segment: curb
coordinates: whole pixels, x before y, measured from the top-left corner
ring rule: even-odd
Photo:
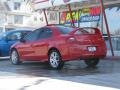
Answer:
[[[102,59],[109,60],[120,60],[120,56],[107,56],[104,58]]]

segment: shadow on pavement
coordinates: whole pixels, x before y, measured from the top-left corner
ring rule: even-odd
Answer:
[[[118,75],[115,73],[120,73],[120,69],[119,71],[120,65],[120,61],[112,61],[102,60],[97,67],[91,68],[86,67],[86,66],[83,61],[80,61],[66,62],[64,68],[60,70],[54,70],[50,69],[47,63],[35,62],[27,62],[20,65],[13,65],[7,60],[4,60],[0,61],[0,76],[17,76],[21,77],[25,76],[30,77],[46,77],[54,79],[69,81],[80,83],[91,84],[100,86],[104,86],[116,88],[120,88],[120,86],[116,83],[120,84],[120,79],[119,81],[115,80],[111,80],[112,78],[108,76],[113,74],[113,79],[115,79]],[[35,83],[40,83],[41,81],[37,80],[39,81]],[[29,87],[30,86],[26,86],[22,88]],[[117,79],[119,79],[118,77]]]

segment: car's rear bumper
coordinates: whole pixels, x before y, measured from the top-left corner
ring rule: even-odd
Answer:
[[[105,55],[85,55],[79,58],[82,60],[87,59],[92,59],[97,58],[101,59],[107,56]]]
[[[91,53],[84,53],[84,54],[79,56],[73,57],[68,57],[70,58],[63,60],[66,61],[70,61],[79,60],[77,59],[82,60],[91,59],[95,59],[96,58],[101,59],[105,57],[106,57],[106,53],[97,54]]]

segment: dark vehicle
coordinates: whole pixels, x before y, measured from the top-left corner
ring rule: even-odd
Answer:
[[[11,45],[12,45],[21,39],[21,37],[22,37],[28,33],[32,31],[28,30],[10,30],[12,31],[7,31],[0,34],[0,57],[4,57],[9,56],[9,52]]]

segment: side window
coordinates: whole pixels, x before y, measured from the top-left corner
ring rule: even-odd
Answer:
[[[77,35],[81,34],[83,33],[79,30],[78,30],[74,33]]]
[[[24,31],[23,33],[22,31],[21,38],[24,38],[27,34],[31,32],[32,31]]]
[[[28,41],[34,41],[38,39],[38,37],[40,30],[38,29],[36,30],[32,32],[31,32],[24,37],[25,40]]]
[[[48,28],[42,28],[41,32],[39,34],[39,39],[44,39],[52,37],[52,30]]]
[[[15,40],[20,40],[21,36],[21,32],[16,32],[9,34],[7,37],[7,39],[12,41]]]

